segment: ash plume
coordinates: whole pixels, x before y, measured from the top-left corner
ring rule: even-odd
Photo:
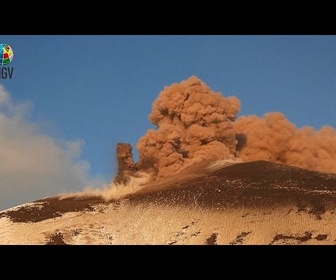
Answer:
[[[307,126],[298,128],[292,123],[281,113],[275,112],[268,113],[262,118],[255,116],[245,116],[238,118],[234,124],[234,128],[240,140],[237,147],[241,159],[245,161],[264,160],[281,163],[312,170],[331,173],[336,173],[336,131],[330,126],[324,126],[319,130],[315,130],[311,127]]]
[[[155,125],[156,129],[149,129],[145,135],[140,138],[136,146],[139,154],[139,160],[134,166],[134,170],[140,170],[151,175],[152,179],[165,177],[176,174],[189,167],[205,160],[253,161],[258,160],[265,160],[323,172],[336,173],[336,131],[330,126],[325,126],[317,131],[309,126],[298,128],[286,118],[282,113],[276,112],[267,113],[263,118],[254,115],[237,117],[240,107],[240,100],[234,96],[224,97],[221,93],[212,91],[205,83],[195,76],[191,76],[187,80],[167,86],[161,91],[152,105],[152,110],[149,116],[150,122]]]
[[[135,168],[133,159],[132,146],[128,143],[118,143],[116,149],[117,161],[118,165],[118,169],[116,177],[114,179],[114,183],[119,184],[126,184],[133,171],[135,171]]]
[[[139,153],[139,160],[136,165],[137,169],[144,171],[151,174],[156,178],[164,177],[178,173],[184,169],[204,160],[211,159],[235,159],[237,142],[232,122],[236,119],[236,116],[240,108],[240,102],[238,98],[234,97],[224,97],[219,93],[213,91],[203,82],[195,76],[191,76],[190,78],[180,83],[175,83],[165,88],[160,93],[157,99],[153,104],[149,119],[157,128],[156,130],[150,129],[144,136],[140,138],[136,146]]]

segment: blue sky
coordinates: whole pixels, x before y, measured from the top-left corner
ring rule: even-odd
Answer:
[[[11,105],[21,117],[20,126],[34,125],[39,136],[43,135],[63,152],[68,161],[78,165],[77,175],[96,182],[107,182],[113,179],[116,170],[115,147],[118,142],[132,143],[135,160],[137,159],[136,143],[149,128],[153,128],[148,119],[152,104],[164,86],[184,80],[193,75],[199,77],[213,90],[221,93],[225,96],[237,96],[241,102],[241,109],[238,116],[255,114],[261,116],[269,112],[281,112],[298,127],[308,125],[318,129],[324,125],[336,126],[335,110],[336,106],[336,36],[332,35],[66,35],[0,35],[0,43],[7,43],[12,47],[14,54],[13,62],[3,67],[14,67],[13,79],[0,79],[0,83],[10,99]],[[71,186],[56,187],[44,191],[42,184],[37,193],[33,188],[21,192],[19,186],[14,195],[10,194],[11,190],[1,190],[2,186],[9,177],[3,171],[0,175],[0,196],[8,198],[0,200],[0,210],[30,200],[79,188],[78,183]],[[4,115],[8,109],[3,106],[0,110]],[[66,150],[67,145],[73,147]],[[78,175],[81,171],[86,174]],[[18,136],[11,135],[11,139]],[[19,138],[19,142],[25,139]]]

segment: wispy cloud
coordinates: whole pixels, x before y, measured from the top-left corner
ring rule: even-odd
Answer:
[[[81,190],[89,186],[93,186],[99,184],[99,180],[90,178],[89,173],[90,164],[87,161],[80,159],[80,155],[83,141],[67,141],[60,139],[55,139],[41,130],[38,124],[28,119],[28,114],[32,109],[32,104],[28,102],[24,102],[15,104],[12,100],[9,93],[0,84],[0,210],[1,210],[27,202],[48,196],[57,195],[64,192]]]

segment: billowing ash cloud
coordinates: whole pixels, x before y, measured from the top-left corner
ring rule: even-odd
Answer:
[[[263,118],[255,116],[246,116],[238,118],[234,124],[234,128],[237,134],[240,143],[238,144],[239,154],[244,161],[265,160],[276,162],[313,170],[332,173],[336,173],[336,132],[331,126],[325,126],[317,131],[310,127],[297,128],[281,113],[274,112],[266,114]]]
[[[152,111],[149,116],[151,123],[157,126],[156,130],[151,129],[137,142],[137,149],[139,153],[139,160],[136,167],[159,178],[175,174],[188,167],[207,159],[235,159],[237,141],[235,138],[235,133],[232,122],[234,121],[240,108],[240,101],[235,97],[224,97],[219,93],[213,92],[204,82],[193,76],[179,84],[175,83],[161,91],[157,99],[153,104]]]
[[[187,80],[165,87],[159,94],[158,98],[153,102],[152,111],[149,115],[149,119],[157,128],[156,130],[150,129],[138,142],[136,147],[139,154],[139,160],[136,164],[137,169],[151,174],[154,179],[169,176],[178,173],[184,169],[204,160],[213,159],[226,159],[244,161],[266,160],[324,172],[336,173],[336,132],[332,127],[326,126],[317,131],[310,127],[297,128],[294,124],[287,120],[283,114],[275,112],[266,114],[263,118],[255,116],[244,116],[237,118],[237,114],[240,109],[240,100],[235,97],[224,97],[220,93],[212,91],[207,85],[195,76],[191,76]]]

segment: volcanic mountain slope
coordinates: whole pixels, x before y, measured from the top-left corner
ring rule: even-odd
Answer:
[[[5,210],[0,213],[0,244],[145,244],[149,245],[160,244],[170,245],[177,244],[219,245],[260,244],[336,244],[336,174],[318,172],[266,161],[257,161],[245,163],[229,163],[221,161],[203,163],[192,167],[180,174],[144,185],[141,189],[122,198],[109,201],[104,200],[101,196],[87,196],[49,197]]]

